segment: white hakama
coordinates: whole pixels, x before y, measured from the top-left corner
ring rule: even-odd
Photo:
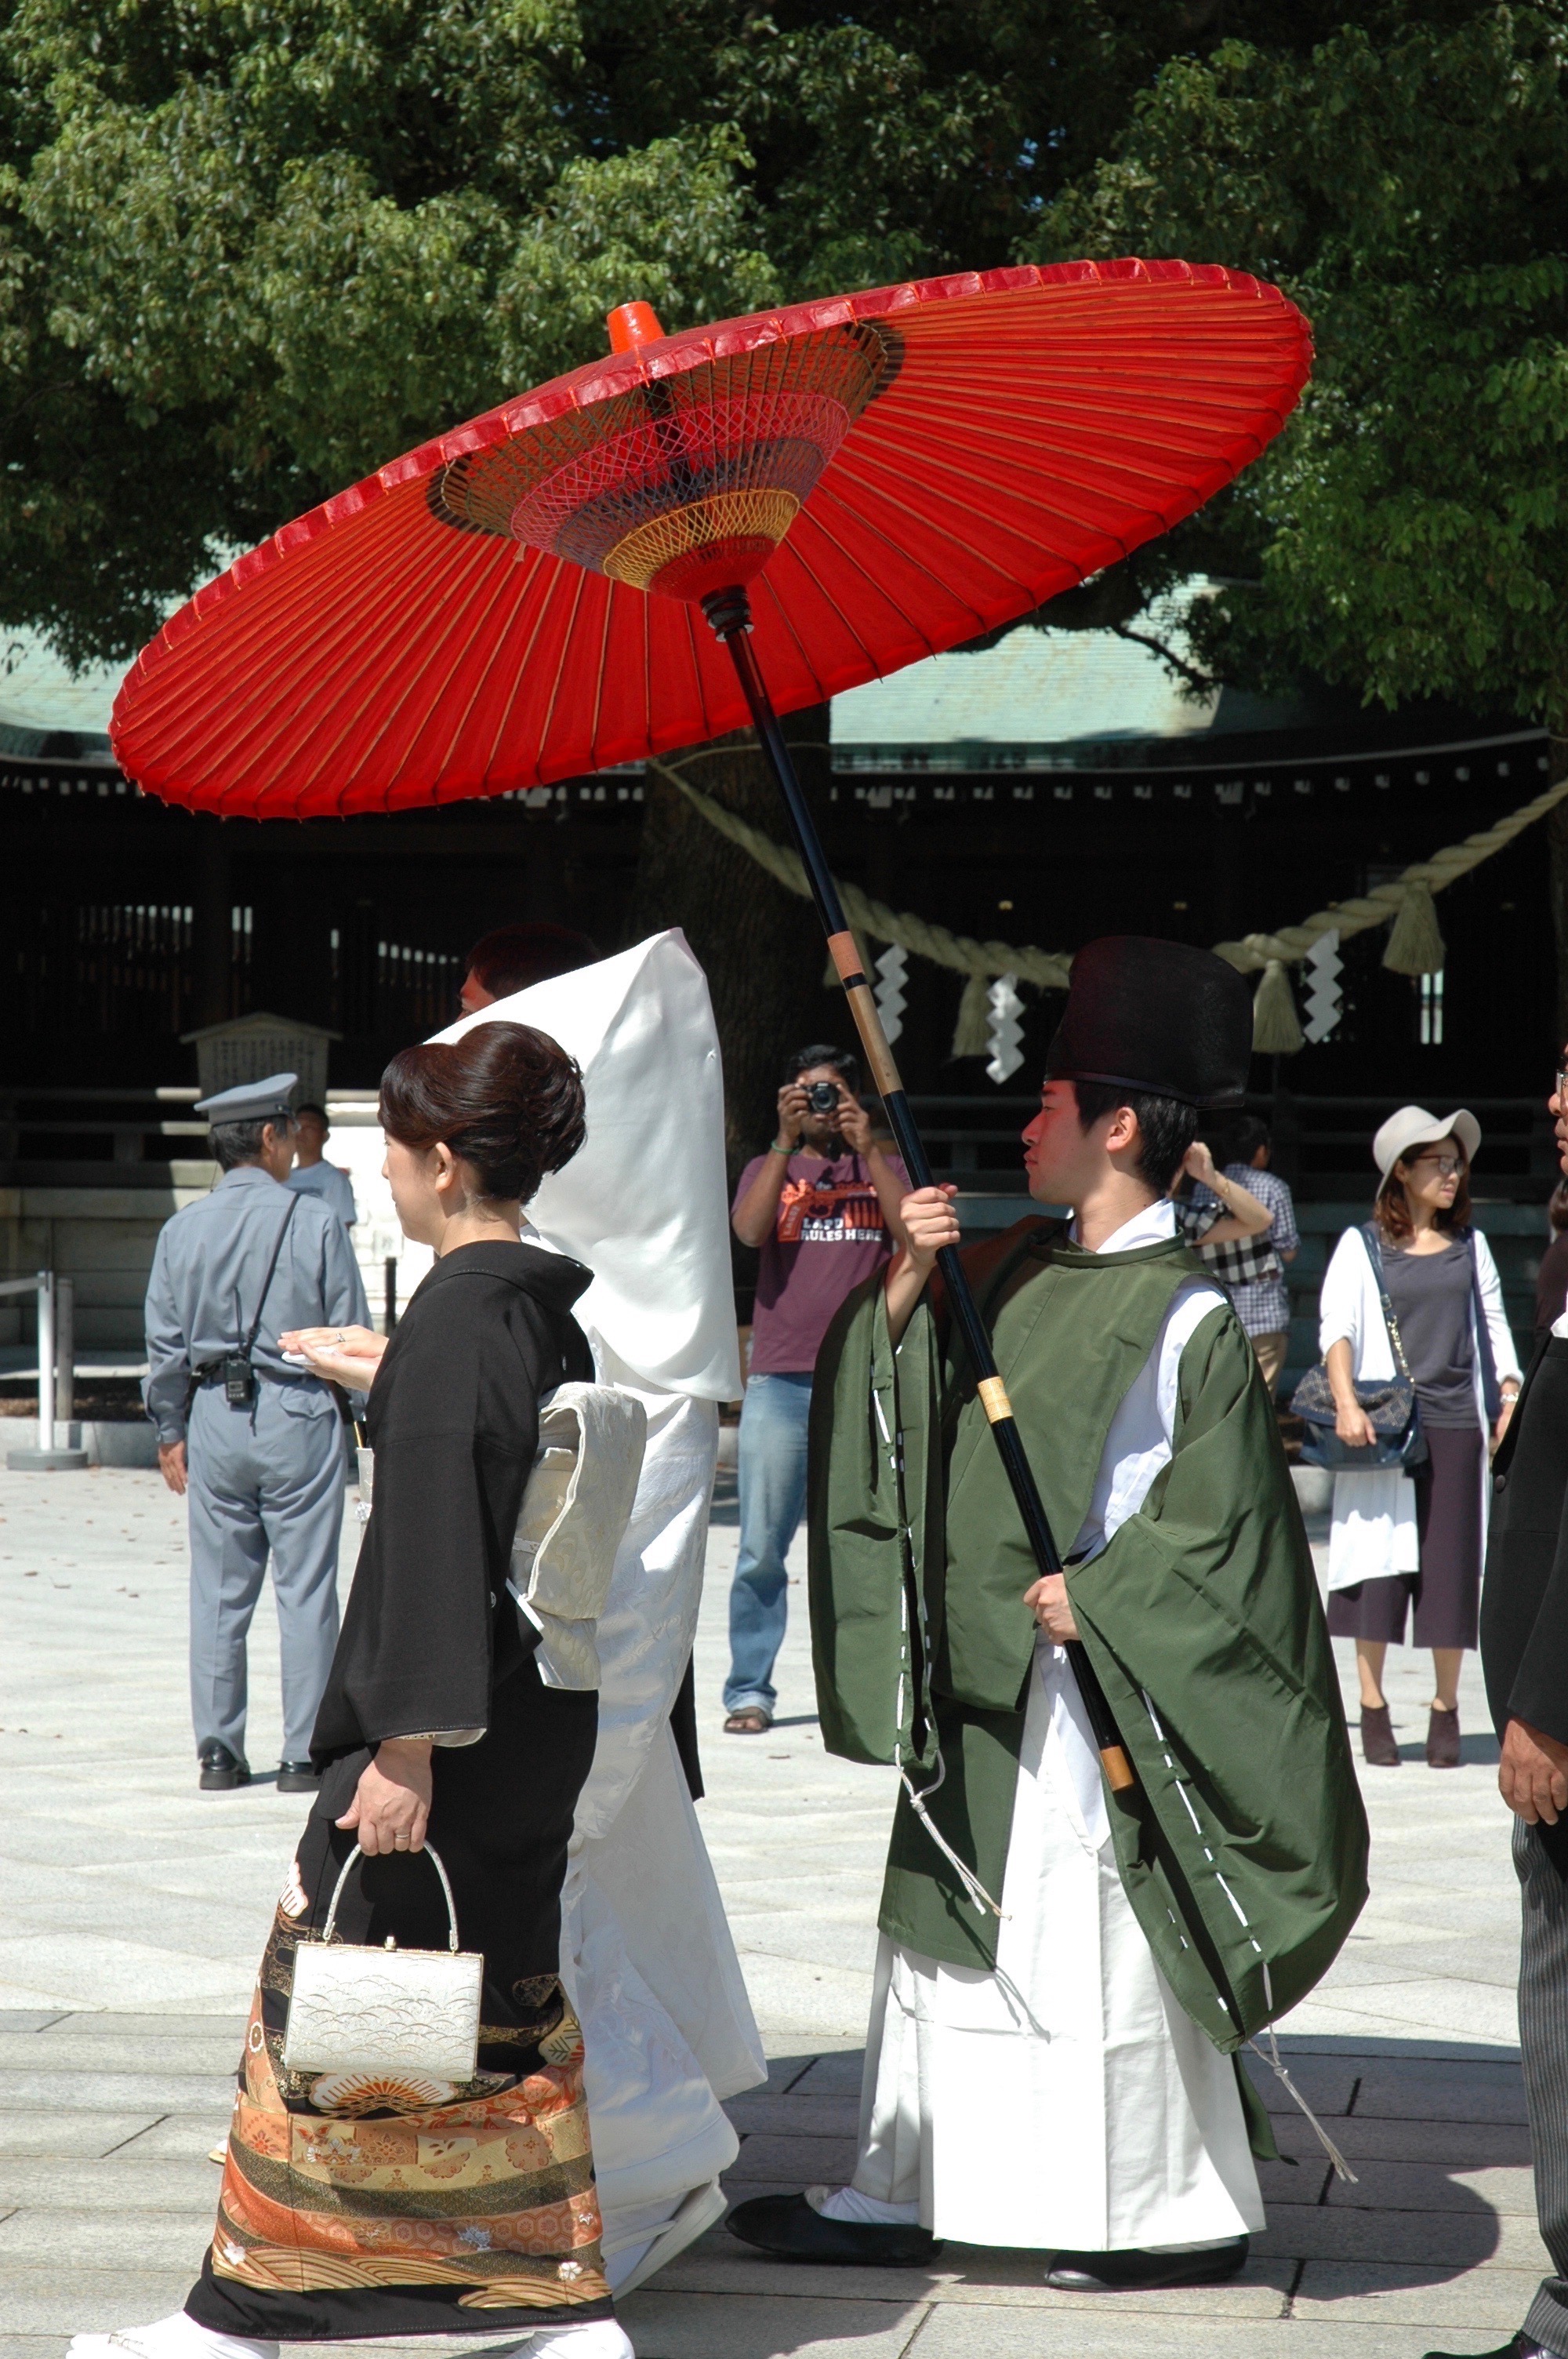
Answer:
[[[856,2191],[903,2207],[937,2235],[974,2245],[1097,2251],[1232,2238],[1265,2224],[1233,2067],[1186,2017],[1163,1981],[1122,1888],[1108,1837],[1090,1841],[1054,1703],[1066,1671],[1059,1649],[1040,1649],[1026,1718],[994,1973],[933,1961],[881,1938],[869,2033]],[[1098,1788],[1098,1768],[1086,1733],[1082,1739]]]

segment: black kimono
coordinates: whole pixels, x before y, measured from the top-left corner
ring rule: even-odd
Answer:
[[[590,1274],[570,1260],[520,1243],[460,1246],[444,1256],[413,1296],[369,1395],[374,1502],[312,1745],[323,1778],[264,1959],[251,2019],[213,2244],[187,2311],[215,2330],[267,2340],[515,2331],[610,2313],[581,2077],[581,2040],[557,1979],[560,1896],[575,1807],[595,1750],[597,1697],[545,1686],[506,1584],[513,1535],[537,1442],[537,1402],[563,1380],[593,1376],[589,1345],[569,1312]],[[420,2073],[289,2073],[281,2054],[297,1939],[322,1930],[333,1886],[356,1838],[336,1826],[378,1741],[407,1735],[434,1738],[429,1837],[452,1878],[461,1946],[485,1958],[477,2077],[459,2085]],[[445,1948],[446,1908],[430,1862],[395,1854],[356,1864],[338,1913],[347,1942]]]

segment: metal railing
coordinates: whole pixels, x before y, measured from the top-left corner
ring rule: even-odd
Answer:
[[[0,1298],[37,1291],[38,1452],[52,1453],[56,1447],[56,1428],[62,1425],[69,1430],[74,1416],[74,1282],[49,1270],[39,1270],[34,1276],[0,1282]]]

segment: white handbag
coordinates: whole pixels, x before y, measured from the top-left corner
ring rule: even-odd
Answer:
[[[595,1631],[605,1604],[618,1549],[630,1521],[643,1464],[647,1413],[634,1394],[611,1385],[570,1380],[555,1388],[540,1404],[537,1450],[518,1517],[507,1586],[521,1615],[538,1636],[535,1662],[544,1685],[585,1692],[600,1685]]]
[[[347,1878],[362,1851],[357,1843],[338,1877],[322,1938],[298,1942],[283,2045],[283,2064],[289,2072],[426,2073],[451,2082],[470,2082],[476,2074],[483,1954],[460,1951],[451,1886],[438,1854],[427,1843],[424,1850],[439,1875],[449,1912],[449,1940],[448,1951],[400,1951],[390,1935],[383,1948],[334,1940],[335,1918]]]

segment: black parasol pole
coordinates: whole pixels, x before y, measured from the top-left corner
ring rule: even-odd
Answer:
[[[759,736],[792,821],[827,944],[913,1188],[933,1185],[930,1166],[810,811],[750,642],[751,611],[746,592],[740,587],[710,594],[700,602],[710,626],[729,648]],[[946,1247],[937,1254],[937,1263],[978,1382],[977,1390],[1023,1522],[1031,1550],[1043,1575],[1062,1572],[1062,1562],[996,1361],[957,1247]],[[1083,1698],[1108,1783],[1115,1791],[1129,1788],[1136,1782],[1107,1699],[1081,1641],[1072,1641],[1065,1649]]]

